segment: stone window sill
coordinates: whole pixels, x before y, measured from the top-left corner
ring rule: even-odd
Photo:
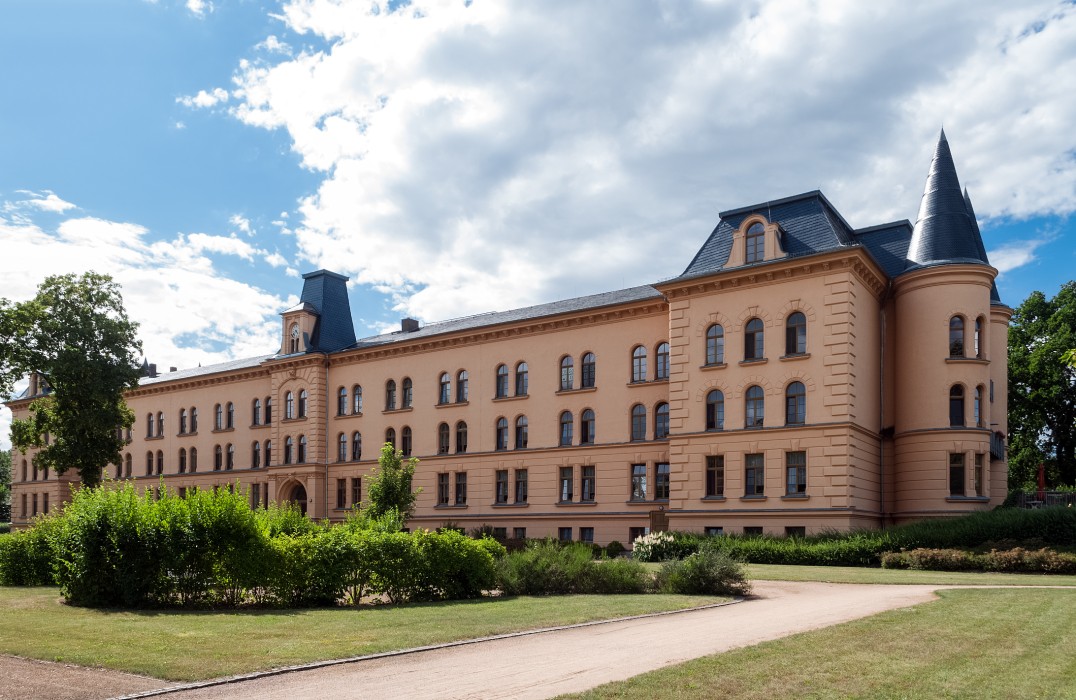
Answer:
[[[768,362],[768,358],[755,358],[751,359],[747,359],[743,360],[738,363],[741,366],[753,365],[757,365],[764,364]]]
[[[571,394],[582,393],[595,392],[597,389],[596,385],[595,387],[584,387],[568,389],[561,389],[555,392],[555,395],[566,395]]]
[[[719,363],[709,364],[700,365],[699,369],[704,371],[715,370],[723,369],[727,367],[727,364],[723,362]]]
[[[792,361],[809,359],[811,357],[810,353],[797,353],[793,354],[790,354],[779,357],[779,361]]]

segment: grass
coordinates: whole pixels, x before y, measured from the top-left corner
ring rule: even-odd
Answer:
[[[1064,590],[941,590],[940,600],[697,660],[605,685],[572,698],[666,699],[727,698],[738,700],[785,698],[1076,698],[1076,624],[1076,592]]]
[[[0,615],[9,634],[0,635],[0,653],[121,670],[171,680],[198,680],[311,661],[354,656],[503,633],[698,606],[723,600],[709,596],[637,595],[523,597],[402,606],[380,606],[352,609],[263,610],[238,612],[97,610],[63,605],[57,588],[7,588],[0,588]]]
[[[1076,586],[1076,576],[1064,575],[926,571],[852,567],[798,566],[759,564],[747,564],[749,578],[753,580],[814,581],[842,583],[883,584],[943,584],[966,585],[1017,585]]]

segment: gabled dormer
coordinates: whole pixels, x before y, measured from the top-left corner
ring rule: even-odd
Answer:
[[[282,338],[280,354],[292,354],[310,352],[330,352],[342,349],[354,344],[355,336],[346,286],[347,277],[327,270],[320,270],[303,275],[304,283],[301,299],[298,305],[282,313]]]
[[[728,260],[724,266],[729,268],[788,257],[783,242],[783,233],[778,223],[769,221],[759,213],[746,217],[732,233],[732,245]]]

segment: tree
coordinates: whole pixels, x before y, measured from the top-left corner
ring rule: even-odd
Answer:
[[[377,467],[373,470],[368,491],[369,497],[365,515],[372,519],[379,518],[394,509],[398,511],[405,521],[413,515],[416,501],[416,493],[412,491],[412,481],[418,462],[417,457],[404,461],[402,452],[394,448],[391,443],[386,443],[381,450]]]
[[[1045,464],[1048,485],[1076,485],[1076,371],[1067,352],[1076,346],[1076,280],[1064,284],[1055,297],[1049,300],[1040,292],[1033,292],[1014,313],[1009,332],[1009,442],[1010,484],[1029,485],[1035,482],[1039,462]]]
[[[6,508],[9,502],[11,478],[12,478],[12,459],[10,451],[5,450],[0,452],[0,522],[7,522],[3,515],[8,512]]]
[[[127,319],[118,285],[108,276],[90,272],[77,276],[72,274],[47,277],[32,300],[16,303],[0,298],[0,393],[10,396],[15,380],[35,374],[43,384],[42,396],[30,404],[30,416],[12,422],[12,444],[22,452],[32,447],[40,448],[34,464],[61,473],[76,468],[84,485],[98,485],[105,464],[118,463],[124,442],[121,429],[131,427],[135,418],[123,399],[124,390],[136,388],[140,374],[136,359],[142,348],[136,337],[137,324]]]

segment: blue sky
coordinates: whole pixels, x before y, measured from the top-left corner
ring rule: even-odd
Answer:
[[[117,277],[152,362],[183,367],[274,351],[280,311],[295,301],[302,272],[324,267],[350,275],[357,331],[374,333],[408,315],[431,321],[652,282],[679,273],[713,228],[719,211],[820,188],[856,228],[915,216],[939,126],[945,127],[962,181],[970,189],[1003,299],[1015,306],[1035,288],[1051,294],[1075,275],[1076,125],[1076,7],[1070,2],[863,2],[642,3],[558,2],[418,0],[407,4],[326,0],[5,0],[0,6],[0,258],[5,264],[0,297],[27,298],[46,274],[95,269]]]

